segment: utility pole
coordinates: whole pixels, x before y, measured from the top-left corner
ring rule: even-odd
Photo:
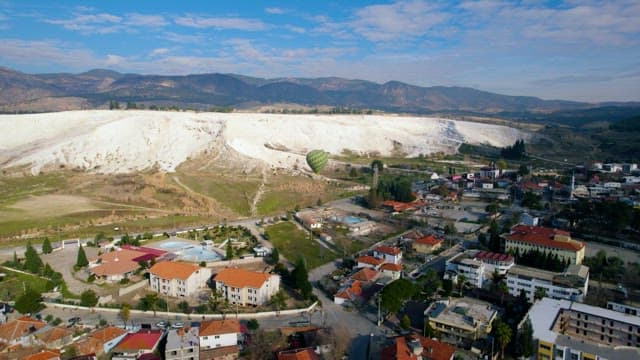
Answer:
[[[377,320],[377,326],[379,327],[381,324],[381,310],[380,306],[381,302],[381,295],[382,294],[378,293],[377,300],[378,305]]]

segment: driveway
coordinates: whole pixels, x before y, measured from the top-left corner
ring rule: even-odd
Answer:
[[[67,285],[68,290],[78,295],[87,289],[91,289],[100,295],[106,291],[98,286],[80,281],[75,277],[73,268],[77,259],[78,247],[75,245],[66,245],[64,249],[56,251],[50,254],[43,255],[42,253],[41,258],[44,263],[48,263],[55,271],[61,273]],[[88,247],[83,247],[88,259],[97,256],[98,248]]]

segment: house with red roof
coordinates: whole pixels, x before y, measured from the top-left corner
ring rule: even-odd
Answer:
[[[529,251],[537,251],[549,253],[553,255],[557,255],[560,260],[568,260],[573,264],[581,264],[584,258],[586,246],[584,242],[572,239],[569,232],[553,228],[535,226],[517,225],[512,228],[510,233],[504,236],[506,252],[523,254]]]
[[[383,348],[380,355],[380,360],[453,360],[455,354],[456,348],[448,344],[415,334],[408,336],[401,336],[394,338],[389,346]]]
[[[163,330],[155,330],[144,329],[134,333],[130,333],[126,334],[113,350],[112,360],[131,360],[138,359],[142,356],[148,354],[153,354],[157,349],[164,335]]]
[[[360,268],[367,267],[376,270],[384,263],[384,260],[368,255],[364,255],[366,256],[362,256],[355,259],[356,265],[356,266]]]
[[[390,278],[392,280],[396,280],[402,277],[402,265],[399,264],[385,263],[380,266],[380,272],[382,276]]]
[[[94,354],[101,355],[109,352],[126,336],[127,331],[119,327],[113,326],[110,326],[96,330],[87,337],[75,343],[76,348],[79,354],[84,355]]]
[[[438,238],[433,235],[428,235],[419,238],[413,241],[412,245],[412,249],[417,253],[422,254],[429,254],[441,248],[443,243],[443,239]]]
[[[61,355],[59,351],[51,350],[44,350],[34,354],[33,354],[24,358],[23,360],[59,360],[61,359]]]
[[[278,292],[280,287],[280,275],[251,271],[238,268],[224,268],[212,278],[215,284],[215,289],[222,294],[230,303],[234,304],[259,306],[268,302],[270,298]]]
[[[90,259],[88,267],[89,273],[94,275],[97,279],[112,282],[119,281],[132,275],[140,266],[139,262],[148,257],[147,253],[141,251],[123,248],[115,248],[114,250],[100,255],[94,258]]]
[[[368,267],[364,267],[349,277],[352,278],[350,279],[357,280],[363,282],[370,282],[374,281],[380,276],[380,272],[377,271]]]
[[[382,259],[384,263],[388,263],[399,264],[402,262],[402,251],[396,247],[386,246],[382,245],[384,246],[379,246],[373,250],[373,256],[377,258]]]
[[[362,286],[362,282],[357,280],[353,280],[347,282],[334,296],[334,303],[341,305],[347,302],[354,302],[361,296],[363,291]]]
[[[241,328],[239,321],[235,319],[225,319],[223,320],[208,320],[201,323],[199,334],[199,342],[200,350],[199,357],[201,360],[208,359],[233,359],[237,358],[239,349],[238,344],[240,340]]]
[[[277,360],[319,360],[319,356],[314,350],[313,348],[308,347],[304,348],[289,350],[281,351],[277,354]]]
[[[30,346],[35,340],[34,333],[48,325],[46,322],[38,320],[25,316],[19,318],[0,325],[0,343],[8,346],[20,344],[26,346]]]

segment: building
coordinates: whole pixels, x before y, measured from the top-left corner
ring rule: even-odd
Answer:
[[[363,292],[362,286],[362,282],[357,280],[350,280],[345,283],[336,293],[334,296],[334,303],[339,305],[343,305],[344,303],[349,302],[353,303],[361,297]]]
[[[59,351],[51,350],[43,350],[39,352],[26,357],[22,360],[60,360],[62,359],[61,355]]]
[[[373,256],[377,258],[382,259],[384,263],[388,263],[399,264],[402,262],[402,252],[399,248],[395,247],[385,246],[379,246],[373,250]]]
[[[547,252],[554,255],[557,255],[560,260],[568,260],[574,264],[581,264],[584,258],[586,245],[583,242],[572,239],[569,232],[552,228],[521,225],[517,225],[512,228],[510,233],[504,236],[506,252],[524,254],[529,251],[534,251]]]
[[[532,226],[538,226],[539,222],[539,218],[531,215],[530,214],[525,212],[521,214],[519,223],[523,225]]]
[[[433,235],[427,235],[429,236],[424,236],[417,239],[413,241],[412,246],[413,251],[420,254],[429,254],[441,248],[443,240],[438,238]]]
[[[486,339],[487,335],[491,332],[493,322],[499,312],[490,303],[470,298],[464,297],[462,298],[453,298],[432,303],[425,311],[425,321],[428,321],[432,329],[439,332],[445,337],[459,341],[474,341],[480,339]]]
[[[76,343],[75,344],[79,355],[86,355],[93,354],[100,355],[108,353],[122,340],[127,333],[127,331],[119,327],[113,326],[109,326],[95,331],[86,338]]]
[[[277,356],[277,360],[318,360],[320,359],[318,355],[313,348],[308,347],[306,348],[302,348],[298,349],[288,350],[278,352]]]
[[[371,256],[365,255],[367,256],[362,256],[355,259],[356,265],[358,267],[367,267],[371,268],[377,271],[384,262],[384,260]]]
[[[219,272],[213,279],[215,283],[215,289],[221,293],[229,302],[234,304],[259,306],[267,303],[271,297],[279,291],[280,279],[279,275],[251,271],[238,268],[226,268]]]
[[[241,332],[240,323],[235,319],[226,319],[224,320],[210,320],[202,322],[199,330],[200,360],[211,359],[234,359],[238,357],[238,344],[240,340]]]
[[[536,291],[544,291],[545,296],[556,299],[563,299],[575,301],[582,301],[587,294],[589,279],[589,268],[585,266],[572,264],[562,273],[557,273],[549,271],[517,265],[511,268],[506,277],[507,286],[511,295],[518,296],[523,290],[526,295],[529,302],[533,303],[536,295]]]
[[[392,344],[381,349],[380,360],[453,360],[455,354],[456,348],[448,344],[432,339],[417,335],[400,336],[393,339]]]
[[[396,280],[402,277],[402,265],[397,264],[385,263],[380,266],[380,270],[381,276],[390,278],[392,280]]]
[[[377,271],[367,267],[366,267],[359,270],[355,273],[350,276],[351,279],[356,280],[363,282],[371,282],[376,280],[380,276],[380,272]]]
[[[610,310],[564,300],[556,300],[548,298],[543,298],[531,307],[526,317],[530,320],[533,330],[533,335],[537,352],[536,358],[540,360],[563,359],[602,360],[628,360],[640,358],[640,352],[638,348],[640,341],[640,321],[639,317]]]
[[[497,167],[493,166],[485,166],[487,167],[482,167],[480,170],[480,178],[496,179],[500,176],[500,171]]]
[[[199,345],[199,327],[192,327],[186,329],[182,328],[178,329],[169,329],[167,336],[167,342],[165,348],[165,360],[199,360],[199,354],[200,350]]]
[[[445,262],[445,272],[444,279],[448,279],[453,280],[456,284],[463,276],[466,283],[477,288],[481,288],[485,281],[485,265],[480,261],[472,257],[467,256],[465,253],[459,253]]]
[[[483,287],[487,280],[491,279],[495,273],[502,275],[506,274],[508,270],[514,266],[514,259],[512,256],[505,254],[474,250],[468,250],[463,253],[459,253],[445,262],[445,279],[452,279],[457,283],[459,275],[464,276],[468,284],[478,288]]]
[[[163,330],[152,330],[146,329],[144,330],[140,330],[135,333],[127,333],[115,347],[113,350],[112,360],[130,360],[137,359],[141,356],[147,354],[151,354],[158,349],[158,347],[164,335]]]
[[[25,316],[19,318],[0,325],[0,344],[4,344],[9,346],[19,344],[30,346],[34,340],[33,334],[40,329],[48,325],[46,322],[38,320]]]
[[[174,297],[188,297],[194,294],[200,289],[205,288],[208,280],[211,276],[211,269],[187,263],[167,261],[156,263],[156,264],[149,269],[150,279],[150,288],[159,294]]]
[[[103,254],[90,260],[88,267],[89,273],[94,275],[96,279],[111,282],[119,281],[132,275],[140,266],[139,262],[145,260],[149,257],[148,253],[131,249],[117,248],[115,250]]]
[[[607,304],[607,309],[635,316],[640,316],[640,307],[628,304],[620,303],[612,301],[608,301]]]
[[[70,329],[63,327],[56,327],[48,325],[33,333],[34,341],[34,345],[40,345],[45,346],[49,348],[61,348],[69,344],[73,341],[74,332]]]

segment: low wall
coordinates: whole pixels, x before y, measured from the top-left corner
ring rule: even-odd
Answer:
[[[278,312],[274,311],[254,313],[239,313],[237,316],[238,319],[244,319],[261,318],[288,315],[300,315],[314,310],[318,304],[317,300],[307,308],[284,310]],[[81,306],[47,302],[43,302],[48,307],[75,310],[82,310],[90,312],[115,313],[119,313],[121,309],[113,308],[104,308],[98,307],[90,308]],[[156,315],[166,316],[178,318],[191,319],[222,319],[223,315],[218,313],[214,314],[196,314],[198,313],[188,314],[171,312],[157,311]],[[131,315],[149,315],[154,313],[151,311],[146,311],[131,309],[130,312]],[[235,317],[235,313],[231,312],[226,314],[226,317],[232,318]]]

